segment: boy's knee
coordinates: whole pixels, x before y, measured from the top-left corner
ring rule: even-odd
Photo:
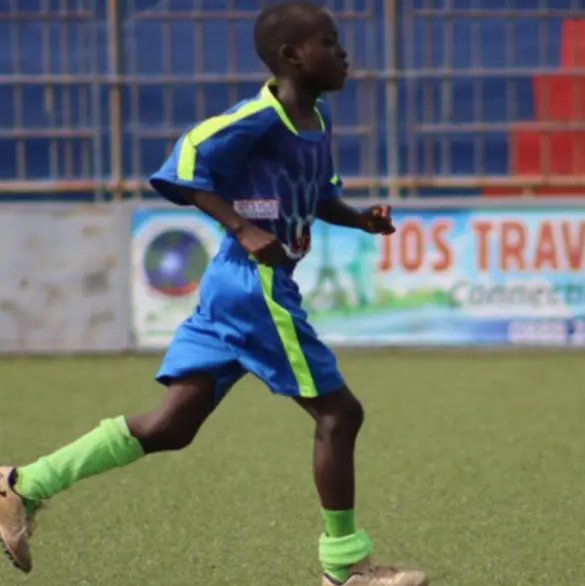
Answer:
[[[360,401],[352,394],[349,391],[340,393],[337,401],[334,402],[330,410],[318,418],[317,433],[329,436],[347,436],[353,438],[357,435],[364,421],[364,410]]]
[[[162,404],[152,412],[133,418],[129,418],[128,423],[132,433],[139,441],[146,452],[172,451],[184,449],[191,444],[201,426],[214,409],[213,394],[200,386],[191,388],[183,384],[170,387]]]
[[[154,412],[148,422],[144,431],[148,442],[159,451],[172,451],[184,449],[190,445],[194,438],[198,430],[199,426],[194,422],[183,421],[179,418],[168,418],[165,413],[160,413]]]

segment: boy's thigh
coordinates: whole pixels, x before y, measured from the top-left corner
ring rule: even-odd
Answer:
[[[157,381],[167,387],[172,381],[188,377],[198,373],[205,373],[211,375],[214,380],[214,391],[216,403],[220,402],[235,383],[247,373],[237,360],[233,350],[219,336],[216,327],[195,314],[182,322],[177,329],[168,347],[156,377]]]

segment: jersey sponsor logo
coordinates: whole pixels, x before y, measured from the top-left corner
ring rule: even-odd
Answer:
[[[249,200],[236,200],[234,203],[234,210],[243,217],[247,219],[258,220],[277,220],[279,217],[279,201],[275,199],[251,199]]]

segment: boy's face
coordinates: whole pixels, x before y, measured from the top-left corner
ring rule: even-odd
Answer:
[[[321,92],[337,91],[343,88],[348,74],[349,65],[347,59],[347,54],[339,42],[337,26],[329,12],[322,10],[314,15],[309,36],[299,45],[291,49],[291,57],[300,80]]]

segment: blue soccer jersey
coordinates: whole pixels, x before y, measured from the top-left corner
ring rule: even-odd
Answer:
[[[307,319],[298,287],[291,277],[294,266],[310,249],[310,231],[320,201],[341,196],[341,182],[333,170],[331,154],[331,119],[325,104],[319,101],[316,108],[321,124],[321,131],[298,133],[267,83],[256,98],[240,103],[222,115],[204,121],[182,136],[170,157],[151,179],[153,187],[167,199],[179,205],[185,205],[180,187],[218,194],[241,215],[257,226],[276,235],[287,252],[289,262],[273,269],[259,264],[248,255],[233,234],[226,233],[217,254],[206,269],[199,287],[200,299],[195,311],[177,329],[156,378],[162,385],[201,371],[213,376],[217,401],[221,400],[234,383],[249,371],[266,383],[274,393],[296,397],[314,397],[342,388],[344,383],[332,351],[320,341]]]
[[[318,101],[316,110],[323,129],[313,132],[297,131],[267,83],[257,97],[241,102],[223,114],[206,120],[183,135],[176,145],[170,157],[151,179],[152,186],[168,200],[179,205],[184,205],[176,186],[217,193],[241,215],[259,227],[276,235],[293,262],[303,257],[310,247],[310,228],[316,216],[317,203],[325,199],[340,196],[341,182],[333,169],[331,153],[331,117],[325,102]],[[233,239],[233,235],[227,234],[226,239]]]

